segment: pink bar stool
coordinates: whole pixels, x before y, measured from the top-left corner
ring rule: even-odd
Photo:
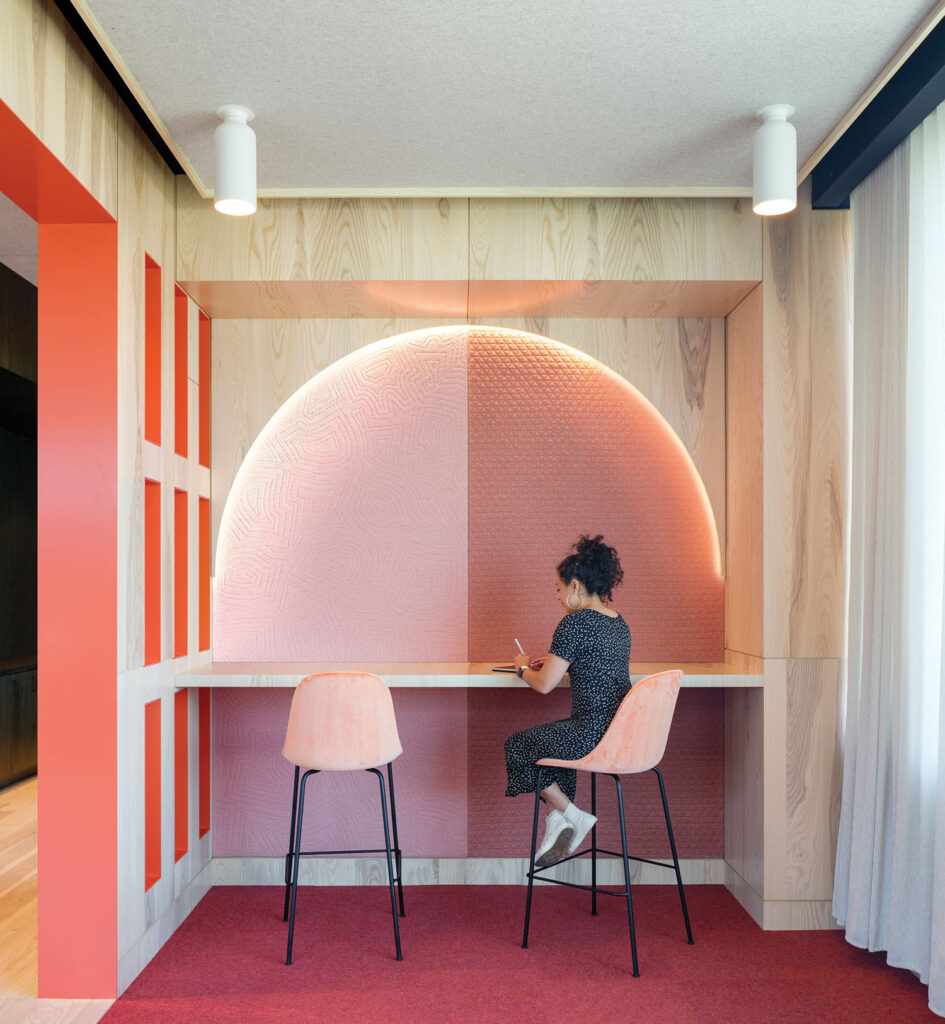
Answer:
[[[392,767],[392,761],[402,753],[391,696],[386,682],[377,676],[364,673],[326,673],[309,676],[300,682],[293,696],[282,756],[295,765],[289,848],[286,858],[284,919],[289,922],[286,964],[291,964],[300,857],[352,853],[386,853],[397,961],[402,959],[397,907],[394,890],[397,884],[400,916],[404,916],[400,849],[398,839]],[[377,775],[379,783],[385,842],[384,848],[366,850],[300,851],[306,783],[309,777],[323,771],[348,771],[365,770]],[[392,847],[384,780],[380,767],[386,765],[390,791],[390,817],[393,833]],[[396,861],[396,875],[393,868],[392,854]]]
[[[596,814],[596,777],[598,773],[609,775],[615,779],[621,834],[625,887],[623,891],[604,889],[597,886],[597,853],[622,856],[612,851],[597,849],[596,825],[592,830],[591,848],[563,859],[558,864],[590,853],[592,870],[591,886],[587,886],[551,878],[539,878],[543,881],[586,890],[592,892],[592,914],[597,914],[597,893],[626,897],[634,978],[639,976],[632,903],[629,861],[634,860],[674,869],[689,943],[693,945],[693,940],[662,774],[656,766],[663,756],[683,675],[678,669],[652,675],[638,682],[626,696],[607,731],[595,748],[583,758],[571,761],[547,758],[537,762],[538,769],[523,942],[522,947],[527,949],[533,880],[555,864],[540,869],[535,867],[542,766],[566,768],[591,772],[592,802],[591,813]],[[658,779],[673,860],[671,864],[628,855],[625,818],[620,775],[650,771],[654,771]]]

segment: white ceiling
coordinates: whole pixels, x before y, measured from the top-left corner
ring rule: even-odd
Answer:
[[[84,0],[203,183],[212,188],[214,110],[223,103],[241,103],[256,111],[259,189],[398,190],[404,194],[444,191],[624,189],[750,191],[753,114],[766,103],[794,104],[801,166],[936,5],[930,0],[678,0],[395,0],[161,0]]]

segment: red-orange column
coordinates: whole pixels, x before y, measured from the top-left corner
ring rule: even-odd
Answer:
[[[161,268],[150,256],[145,255],[145,440],[160,445],[161,437],[162,318]]]
[[[198,393],[199,397],[198,408],[199,423],[198,427],[199,437],[199,465],[210,468],[210,459],[211,371],[211,320],[201,311],[199,315],[199,352]]]
[[[144,709],[145,721],[144,774],[145,890],[149,889],[161,878],[161,797],[162,793],[161,718],[161,700],[157,699],[145,704]]]
[[[186,294],[179,288],[175,288],[175,322],[174,398],[175,416],[174,449],[177,454],[187,458],[188,450],[188,300]]]
[[[198,499],[199,525],[198,601],[199,605],[199,651],[209,650],[210,644],[210,500],[202,497]]]
[[[175,489],[174,496],[174,532],[175,536],[174,559],[174,657],[186,656],[188,652],[188,497],[187,492]]]
[[[159,482],[145,479],[144,535],[144,665],[161,662],[161,486]]]
[[[117,227],[114,223],[86,224],[39,223],[38,365],[38,618],[39,724],[38,901],[39,995],[45,997],[114,997],[117,993],[117,700],[116,655],[117,613],[117,474],[118,290]]]
[[[189,691],[185,689],[175,693],[174,708],[174,780],[175,864],[188,852],[189,822],[189,740],[188,736],[189,722]]]

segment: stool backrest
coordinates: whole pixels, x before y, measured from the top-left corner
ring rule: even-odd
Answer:
[[[295,765],[322,770],[351,770],[377,767],[388,763],[402,753],[390,691],[385,681],[376,675],[364,673],[321,673],[303,679],[294,692],[282,755]]]
[[[681,670],[671,670],[649,676],[635,684],[624,699],[605,735],[591,753],[577,762],[582,769],[617,774],[626,774],[647,771],[656,766],[663,756],[683,675]]]

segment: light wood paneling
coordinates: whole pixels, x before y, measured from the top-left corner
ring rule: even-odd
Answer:
[[[458,280],[467,277],[467,203],[462,200],[433,199],[335,200],[261,200],[253,217],[233,218],[216,214],[210,200],[200,199],[190,182],[181,177],[178,188],[178,279],[184,281],[339,281]]]
[[[91,57],[77,40],[52,0],[0,0],[0,97],[112,215],[117,210],[117,122],[119,106],[116,96]]]
[[[468,287],[465,281],[344,281],[184,281],[180,284],[213,319],[292,319],[357,317],[371,319],[415,317],[465,318],[468,305]]]
[[[760,898],[764,888],[764,693],[760,690],[729,690],[725,696],[724,807],[724,859]]]
[[[766,219],[764,230],[764,484],[765,657],[841,658],[843,651],[845,473],[851,331],[849,215],[847,211],[810,211],[809,186],[799,190],[799,207],[791,216]]]
[[[742,281],[473,281],[185,281],[180,284],[212,317],[233,319],[380,318],[429,317],[455,318],[468,316],[476,319],[514,316],[541,317],[722,317],[729,313],[756,284]]]
[[[761,228],[747,201],[735,199],[470,199],[470,280],[621,281],[759,281],[762,277]]]
[[[55,999],[42,999],[0,998],[0,1024],[98,1024],[113,1004],[113,1000]]]
[[[758,657],[763,656],[763,524],[764,504],[763,481],[764,422],[763,411],[763,289],[758,285],[726,319],[726,445],[726,544],[725,645],[727,649]]]
[[[788,898],[812,900],[831,900],[842,782],[842,757],[839,739],[839,660],[790,659],[787,664],[787,720],[785,893]]]
[[[489,858],[403,857],[404,885],[522,885],[528,868],[528,858]],[[384,886],[388,885],[386,860],[376,857],[326,857],[301,859],[299,870],[299,883],[307,885],[355,885]],[[284,886],[285,859],[281,857],[219,857],[212,861],[213,883],[219,885],[259,885]],[[721,884],[725,878],[724,860],[710,858],[680,858],[680,869],[684,884]],[[650,864],[631,862],[631,884],[666,884],[674,879],[672,872]],[[585,857],[557,867],[551,876],[582,884],[590,884],[590,861]],[[617,857],[599,857],[598,862],[598,884],[614,885],[623,883],[623,864]]]
[[[581,350],[627,379],[653,404],[679,436],[702,479],[716,520],[723,563],[726,546],[725,506],[725,354],[724,321],[717,319],[529,319],[491,319],[490,324],[541,334]]]

